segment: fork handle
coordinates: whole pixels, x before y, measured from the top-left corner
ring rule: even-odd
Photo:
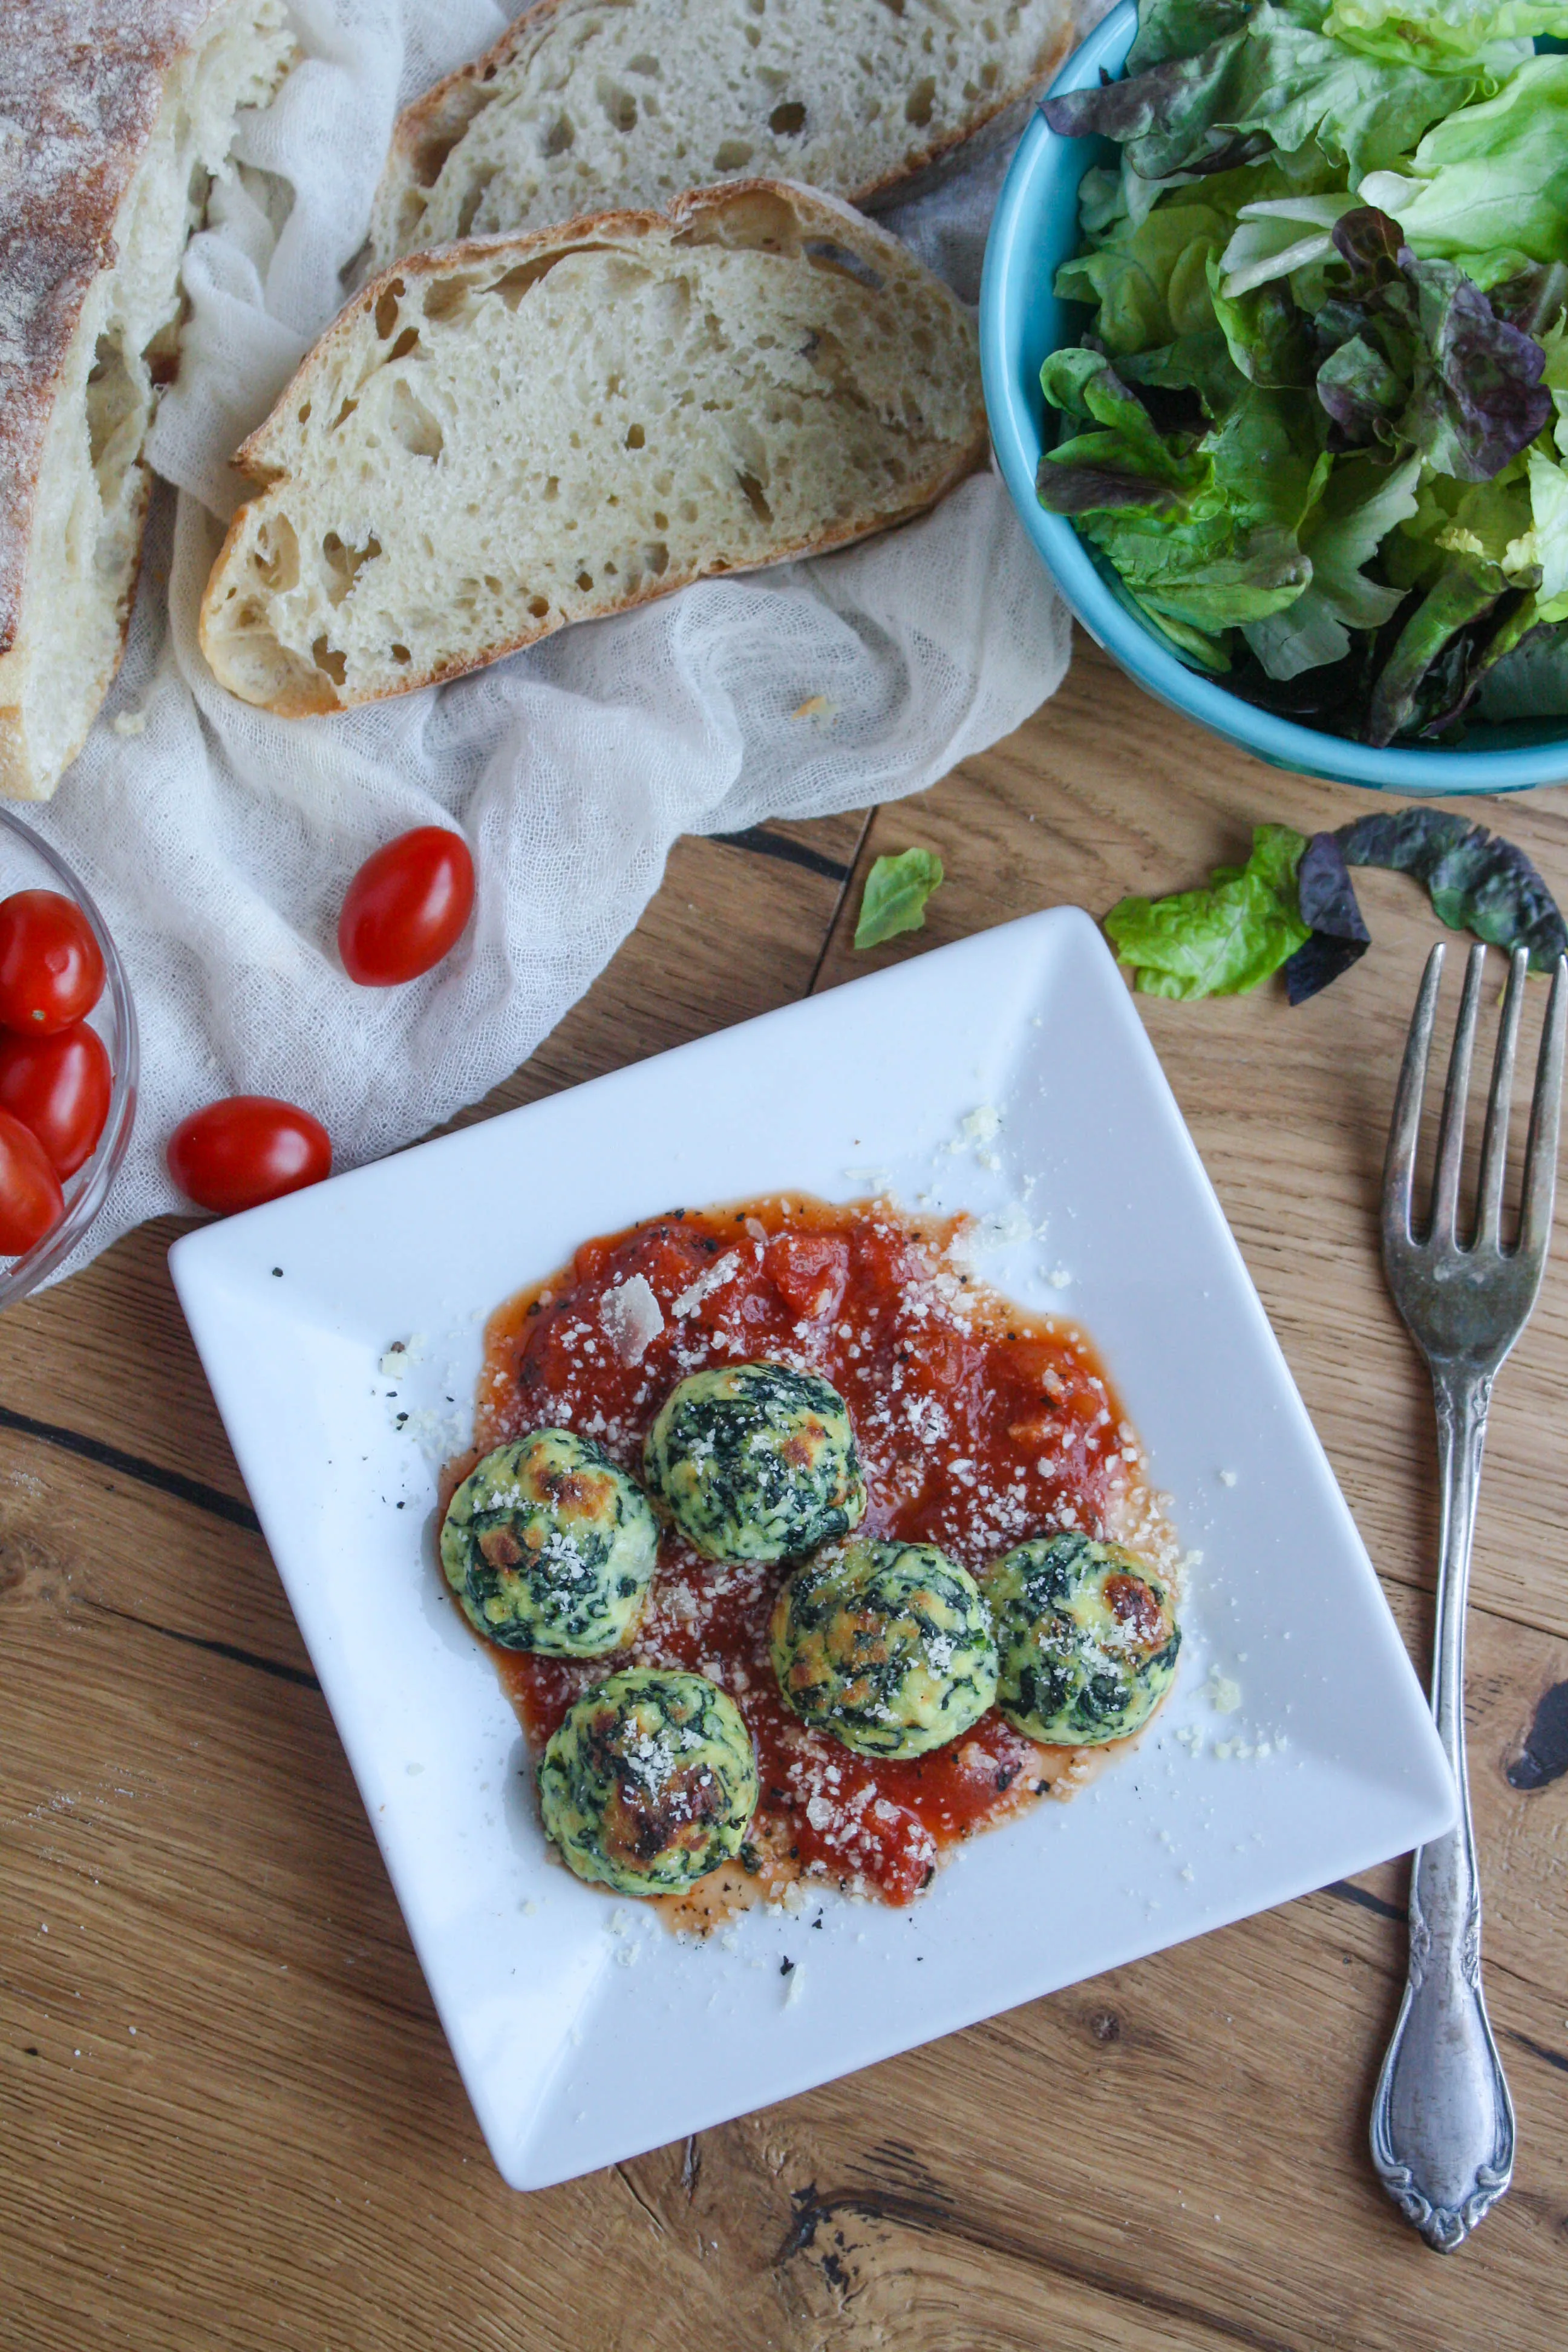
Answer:
[[[1465,1618],[1476,1503],[1491,1386],[1490,1376],[1433,1367],[1442,1493],[1442,1524],[1432,1695],[1433,1715],[1459,1791],[1459,1818],[1454,1829],[1415,1853],[1409,1900],[1409,1966],[1405,1995],[1377,2086],[1371,2123],[1373,2161],[1387,2191],[1430,2246],[1453,2252],[1510,2186],[1513,2165],[1516,2120],[1487,2014],[1480,1982],[1481,1906],[1468,1785],[1463,1699]]]

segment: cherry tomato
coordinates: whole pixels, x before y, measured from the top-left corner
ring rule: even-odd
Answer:
[[[28,1251],[58,1223],[65,1212],[61,1181],[36,1135],[8,1112],[0,1109],[0,1255],[16,1256]]]
[[[31,1036],[49,1035],[82,1020],[97,1002],[105,982],[101,952],[84,915],[71,899],[50,890],[28,889],[0,900],[0,1026]]]
[[[363,986],[390,986],[411,981],[430,970],[450,950],[465,927],[474,900],[474,866],[465,840],[447,827],[429,826],[414,829],[386,844],[359,869],[345,895],[338,929],[339,950],[347,976]]]
[[[101,1038],[91,1028],[77,1024],[45,1037],[0,1035],[0,1105],[36,1135],[58,1175],[66,1179],[82,1166],[95,1150],[107,1118],[111,1093],[111,1065]]]
[[[178,1187],[199,1206],[226,1215],[247,1209],[321,1181],[331,1172],[331,1145],[325,1129],[312,1116],[284,1101],[259,1096],[236,1096],[219,1101],[188,1117],[175,1129],[167,1148],[167,1164]]]

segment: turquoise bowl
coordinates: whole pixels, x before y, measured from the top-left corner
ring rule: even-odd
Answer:
[[[1109,592],[1068,519],[1047,513],[1035,494],[1045,419],[1038,370],[1052,349],[1077,341],[1086,314],[1053,293],[1056,271],[1079,245],[1078,188],[1089,164],[1116,153],[1106,142],[1059,138],[1037,112],[1020,142],[994,213],[985,254],[980,314],[982,363],[990,427],[999,464],[1021,520],[1077,618],[1138,682],[1166,704],[1279,768],[1412,795],[1451,795],[1518,790],[1568,780],[1568,722],[1558,720],[1471,728],[1462,749],[1374,748],[1329,735],[1255,707],[1182,664]],[[1121,0],[1064,65],[1052,94],[1120,76],[1137,27],[1135,0]]]

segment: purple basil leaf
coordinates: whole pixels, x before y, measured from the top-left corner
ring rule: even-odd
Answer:
[[[1322,832],[1311,836],[1299,866],[1297,877],[1300,915],[1312,930],[1365,947],[1371,938],[1362,915],[1341,839],[1334,832]]]
[[[1303,1003],[1330,985],[1364,954],[1369,942],[1315,933],[1286,961],[1283,969],[1289,1003],[1294,1006]]]
[[[1329,985],[1363,955],[1370,941],[1339,837],[1331,832],[1312,835],[1300,861],[1297,877],[1300,919],[1310,926],[1313,936],[1293,953],[1283,967],[1289,1003],[1300,1005]]]
[[[1568,950],[1568,929],[1548,887],[1530,859],[1516,845],[1451,812],[1419,806],[1367,816],[1342,829],[1339,837],[1348,866],[1380,867],[1411,874],[1426,885],[1438,918],[1452,929],[1464,929],[1504,949],[1527,948],[1532,970],[1549,971]]]

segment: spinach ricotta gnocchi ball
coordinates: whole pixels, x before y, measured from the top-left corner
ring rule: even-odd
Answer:
[[[1169,1586],[1119,1546],[1094,1541],[1082,1532],[1065,1531],[1030,1539],[1003,1557],[985,1580],[999,1652],[998,1706],[1006,1719],[1026,1735],[1047,1745],[1092,1746],[1126,1736],[1142,1727],[1173,1680],[1180,1640]]]
[[[933,1546],[865,1538],[851,1541],[802,1563],[781,1587],[769,1626],[773,1664],[784,1697],[800,1717],[859,1754],[906,1758],[922,1754],[964,1733],[993,1705],[996,1689],[996,1651],[984,1601],[972,1576]]]
[[[636,1895],[679,1892],[740,1852],[759,1796],[757,1770],[750,1733],[734,1702],[716,1684],[694,1673],[638,1668],[614,1675],[581,1695],[546,1746],[538,1772],[543,1827],[575,1875]]]
[[[667,1398],[646,1439],[644,1464],[646,1481],[688,1541],[710,1558],[731,1562],[771,1561],[805,1553],[856,1527],[865,1512],[866,1490],[848,1412],[837,1391],[821,1377],[767,1361],[710,1368],[684,1379]]]
[[[471,1624],[501,1646],[559,1656],[589,1656],[626,1645],[635,1627],[657,1563],[658,1531],[651,1507],[639,1487],[593,1443],[565,1430],[542,1428],[486,1455],[454,1493],[442,1527],[439,1549],[444,1571]]]

